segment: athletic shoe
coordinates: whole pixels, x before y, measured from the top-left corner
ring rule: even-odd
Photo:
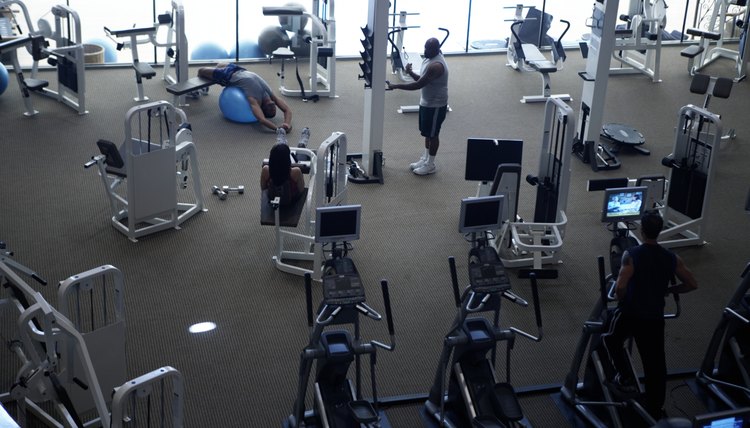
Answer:
[[[605,382],[610,389],[611,390],[622,398],[634,398],[640,395],[637,387],[634,380],[630,379],[626,379],[621,376],[618,373],[612,381]]]
[[[310,137],[310,128],[306,127],[302,129],[300,139],[298,143],[297,147],[302,148],[306,148],[308,144]]]
[[[427,158],[423,157],[421,157],[418,161],[410,164],[409,167],[411,171],[413,171],[418,168],[425,164],[427,160]]]
[[[286,133],[285,129],[282,127],[278,127],[276,133],[277,131],[277,138],[276,143],[279,144],[287,144],[287,140]]]
[[[432,174],[436,172],[436,168],[434,163],[425,162],[424,164],[413,170],[413,173],[417,175],[427,175]]]

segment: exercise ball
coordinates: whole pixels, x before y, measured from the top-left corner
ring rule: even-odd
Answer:
[[[297,58],[308,58],[310,55],[310,48],[311,32],[304,30],[296,34],[295,33],[291,39],[291,49],[294,53]]]
[[[239,59],[254,58],[264,58],[265,56],[257,43],[253,41],[245,40],[247,41],[241,41],[239,45]],[[236,57],[236,47],[233,47],[229,55],[231,59]]]
[[[240,88],[231,86],[225,88],[220,95],[219,100],[219,106],[224,117],[231,121],[241,123],[253,123],[258,121],[258,120],[253,113],[248,100],[245,95],[244,91]]]
[[[226,49],[219,45],[215,43],[205,43],[198,46],[190,52],[190,60],[218,60],[229,59],[230,57]]]
[[[292,32],[295,32],[306,27],[308,21],[308,17],[303,15],[294,15],[292,16],[279,16],[278,20],[281,27],[284,30]],[[300,8],[304,11],[306,11],[305,7],[302,4],[290,2],[282,6],[284,7],[293,8]]]
[[[7,89],[9,82],[9,75],[7,70],[5,66],[1,63],[0,64],[0,96]]]
[[[286,32],[281,27],[268,27],[260,33],[258,40],[258,45],[263,55],[271,55],[273,51],[281,47],[285,47],[289,45],[290,39]]]
[[[104,63],[113,63],[117,62],[117,52],[111,40],[101,39],[90,39],[85,42],[84,45],[96,45],[101,46],[104,50]]]

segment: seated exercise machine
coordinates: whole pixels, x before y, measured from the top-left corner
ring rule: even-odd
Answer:
[[[610,68],[610,75],[617,75],[642,73],[651,78],[653,82],[661,82],[660,73],[660,67],[662,36],[666,20],[666,4],[664,0],[630,0],[628,14],[620,15],[620,19],[627,24],[615,29],[615,46],[612,58],[622,66],[615,68]]]
[[[312,274],[306,273],[305,279],[307,318],[310,329],[310,340],[301,353],[297,391],[292,414],[283,422],[286,428],[309,427],[378,427],[385,428],[391,426],[384,412],[379,409],[375,375],[377,347],[390,351],[395,349],[394,329],[387,281],[382,279],[381,284],[390,340],[389,346],[374,340],[366,341],[361,338],[360,314],[379,322],[383,317],[366,303],[364,284],[353,262],[346,254],[347,241],[358,239],[361,205],[343,205],[334,207],[321,207],[316,209],[317,226],[316,241],[330,243],[333,247],[332,258],[326,261],[324,274],[322,278],[323,298],[313,318],[312,299]],[[369,400],[363,395],[361,358],[364,354],[369,356],[371,395]],[[311,376],[313,380],[314,407],[306,412],[305,403]],[[348,377],[354,362],[354,382]],[[343,326],[337,329],[326,329],[333,326]],[[342,248],[337,249],[336,243],[341,243]]]
[[[528,302],[511,291],[511,285],[502,262],[490,244],[490,230],[497,229],[503,221],[502,209],[504,197],[499,195],[463,199],[461,205],[459,232],[471,235],[471,248],[469,252],[469,286],[461,293],[459,289],[455,258],[449,257],[449,264],[457,313],[445,338],[434,381],[423,410],[428,416],[422,420],[429,426],[460,427],[482,427],[531,426],[524,416],[510,379],[511,353],[517,334],[537,342],[542,339],[542,321],[535,274],[530,276],[535,316],[538,333],[534,336],[515,327],[504,327],[500,325],[500,313],[503,298],[527,308]],[[500,380],[495,376],[498,343],[505,343],[505,380]],[[490,312],[492,321],[481,314]],[[447,389],[445,383],[446,371],[449,377]]]
[[[0,0],[0,19],[8,24],[3,26],[7,34],[0,34],[0,54],[9,55],[26,110],[23,114],[28,117],[38,114],[31,101],[31,93],[38,92],[54,98],[83,114],[87,113],[85,105],[84,52],[81,40],[80,23],[77,13],[68,7],[61,5],[54,6],[51,11],[55,16],[55,29],[53,33],[47,22],[47,32],[35,30],[25,4],[19,0]],[[44,58],[53,65],[57,65],[58,91],[48,90],[49,82],[38,78],[38,62]],[[30,78],[25,78],[16,53],[19,48],[26,48],[31,55],[34,62]],[[25,31],[15,18],[16,11],[12,10],[12,6],[18,6],[24,19]],[[58,47],[49,48],[46,37],[52,37]],[[63,28],[71,29],[75,34],[68,32],[67,37],[63,36]]]
[[[268,196],[267,190],[261,193],[261,224],[275,226],[276,244],[272,259],[278,270],[302,276],[310,272],[314,281],[321,280],[324,264],[324,251],[323,244],[315,241],[315,213],[317,208],[342,204],[346,202],[347,192],[347,169],[346,164],[347,142],[346,135],[340,132],[333,132],[320,146],[316,152],[305,148],[291,148],[292,153],[297,156],[304,155],[310,159],[309,164],[301,165],[303,170],[309,170],[308,186],[295,203],[287,206],[282,206],[278,197],[272,200]],[[301,266],[297,262],[312,263],[311,267]]]
[[[696,94],[705,95],[704,101],[701,108],[708,109],[709,104],[712,97],[728,99],[731,93],[732,87],[734,82],[730,78],[710,76],[698,73],[694,73],[691,83],[690,92]],[[731,140],[736,138],[736,130],[732,128],[721,136],[722,141]]]
[[[746,37],[750,10],[747,6],[747,0],[716,0],[713,4],[713,8],[706,28],[690,28],[686,30],[688,35],[699,38],[698,44],[689,46],[681,51],[681,56],[688,58],[688,72],[692,75],[698,73],[710,64],[720,59],[727,59],[735,61],[733,81],[738,82],[744,80],[747,74],[746,69],[747,55],[750,48],[746,42]],[[724,46],[726,39],[734,34],[727,35],[726,26],[728,22],[734,22],[741,30],[739,48],[735,51]],[[741,7],[741,18],[732,17],[731,7]]]
[[[619,261],[611,266],[611,273],[606,275],[604,257],[598,256],[599,282],[599,297],[583,327],[570,368],[561,389],[561,409],[568,417],[570,423],[577,426],[581,417],[586,424],[599,428],[618,428],[644,425],[653,427],[657,423],[638,401],[638,397],[643,393],[642,384],[636,381],[636,394],[624,394],[613,385],[614,369],[605,354],[601,336],[607,331],[614,309],[608,304],[615,300],[614,285],[619,269]],[[674,294],[675,308],[673,313],[665,314],[665,319],[672,319],[678,317],[680,313],[679,295]],[[605,207],[603,216],[617,224],[622,218],[618,219],[616,215],[609,218],[610,211]],[[633,362],[630,353],[632,343],[623,350],[627,355],[627,360]],[[633,379],[639,379],[632,363],[629,368]],[[622,246],[621,237],[615,236],[613,241]],[[613,253],[610,258],[613,262],[618,256]],[[579,376],[583,367],[583,377]],[[626,249],[620,246],[618,250]],[[571,408],[574,413],[568,412]]]
[[[9,297],[0,300],[0,310],[18,311],[16,338],[10,342],[10,350],[19,358],[21,365],[11,390],[0,395],[0,402],[15,402],[20,426],[27,426],[28,412],[33,412],[36,417],[47,425],[67,428],[100,425],[105,427],[156,426],[182,427],[184,390],[182,375],[172,367],[166,366],[126,382],[125,339],[124,279],[120,270],[108,264],[70,277],[60,283],[58,290],[59,309],[53,308],[41,295],[22,280],[8,264],[0,261],[0,285],[9,292]],[[152,418],[148,409],[159,415]]]
[[[504,265],[508,268],[524,268],[519,271],[520,277],[527,277],[530,272],[535,272],[538,278],[557,278],[557,271],[553,269],[542,269],[543,264],[559,263],[567,219],[566,214],[570,175],[570,161],[574,116],[570,107],[560,99],[552,97],[546,101],[544,127],[542,139],[538,175],[527,175],[526,181],[537,188],[535,210],[532,222],[524,221],[517,214],[517,196],[506,198],[509,209],[505,212],[506,220],[492,244],[499,254]],[[497,176],[493,185],[500,193],[512,190],[515,195],[519,194],[520,180],[520,166],[512,170],[506,170]]]
[[[181,0],[171,0],[171,11],[157,16],[159,20],[150,26],[115,30],[104,27],[105,34],[116,43],[117,50],[127,49],[131,50],[136,81],[137,96],[133,100],[139,102],[150,100],[144,95],[143,84],[143,79],[150,79],[156,76],[156,70],[149,64],[140,60],[138,50],[138,44],[149,44],[157,48],[164,48],[165,52],[162,75],[162,79],[169,85],[176,88],[171,92],[174,96],[174,105],[179,106],[186,106],[185,95],[195,97],[201,93],[205,95],[209,85],[195,87],[186,83],[189,78],[188,65],[188,42],[185,33],[185,11]],[[166,27],[166,36],[162,39],[160,35],[162,27]],[[174,64],[174,75],[169,71]]]
[[[563,20],[559,20],[567,26],[556,41],[547,34],[554,17],[544,12],[546,5],[546,0],[541,11],[533,7],[529,7],[525,18],[521,17],[522,10],[526,7],[520,4],[515,7],[516,14],[510,27],[512,36],[508,44],[507,65],[516,70],[540,72],[542,79],[542,95],[524,96],[520,101],[524,103],[545,102],[550,97],[558,98],[564,101],[569,101],[573,98],[568,94],[551,94],[550,74],[562,69],[566,56],[562,43],[562,39],[570,27],[570,22]],[[552,60],[547,59],[539,50],[548,45],[552,51]]]
[[[192,139],[191,127],[183,111],[174,107],[166,101],[158,101],[133,107],[126,113],[124,143],[118,148],[112,141],[100,140],[96,143],[101,153],[95,156],[83,166],[87,168],[96,165],[110,203],[112,213],[111,224],[135,243],[139,237],[170,228],[179,229],[181,224],[199,212],[205,211],[196,149]],[[187,191],[188,184],[192,184],[192,192]]]
[[[322,6],[320,0],[312,0],[312,13],[308,12],[302,7],[291,5],[279,7],[263,7],[263,15],[268,16],[278,16],[284,30],[296,33],[298,37],[293,38],[298,42],[303,41],[309,44],[309,89],[306,90],[297,66],[296,75],[300,90],[289,89],[285,85],[285,60],[294,58],[298,62],[297,55],[291,50],[287,48],[280,48],[273,52],[272,56],[281,58],[280,83],[279,92],[286,96],[302,97],[304,101],[311,100],[317,102],[320,96],[333,98],[337,97],[335,84],[336,74],[336,22],[334,16],[334,0],[324,0]],[[313,30],[308,34],[304,33],[306,24],[309,19]],[[319,85],[323,86],[322,90]]]
[[[713,334],[707,350],[696,377],[701,390],[699,394],[705,395],[705,391],[710,392],[709,409],[714,410],[750,407],[750,350],[747,346],[750,342],[750,295],[748,290],[750,286],[750,263],[742,273],[739,285],[723,310],[718,324]]]

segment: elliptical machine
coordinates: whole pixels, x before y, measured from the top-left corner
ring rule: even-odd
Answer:
[[[742,272],[740,284],[724,309],[720,320],[714,332],[699,370],[696,374],[698,384],[705,388],[720,401],[722,407],[727,407],[734,409],[750,406],[750,367],[748,343],[750,343],[750,296],[748,292],[750,285],[750,263]]]
[[[312,427],[357,427],[387,428],[391,426],[383,412],[377,408],[378,402],[375,375],[376,351],[378,347],[390,351],[395,349],[394,329],[387,281],[382,279],[381,284],[390,340],[390,346],[374,340],[363,341],[360,334],[360,314],[377,321],[382,319],[381,315],[365,303],[366,299],[364,286],[354,263],[346,254],[346,241],[358,237],[360,205],[317,208],[316,220],[319,227],[316,233],[316,241],[333,243],[332,258],[325,263],[323,281],[323,298],[314,318],[312,308],[312,274],[305,274],[306,301],[308,325],[311,329],[309,342],[300,355],[298,386],[293,412],[284,423],[285,428]],[[361,355],[368,355],[372,390],[371,401],[363,398],[360,359]],[[305,405],[309,380],[313,372],[314,363],[314,407],[306,412]],[[353,325],[353,334],[344,328],[324,331],[328,326]],[[355,371],[355,384],[347,377],[353,362]],[[343,249],[336,247],[335,240],[343,243]]]
[[[450,256],[449,263],[457,314],[445,338],[433,385],[423,410],[429,415],[425,420],[426,424],[437,422],[439,426],[452,427],[472,426],[479,427],[531,426],[524,415],[510,381],[510,355],[517,334],[538,342],[542,337],[542,322],[535,274],[530,275],[538,336],[534,336],[514,327],[500,327],[499,322],[502,298],[523,306],[528,306],[528,302],[511,291],[511,284],[496,250],[490,244],[489,230],[498,228],[492,224],[500,218],[503,196],[476,197],[462,200],[460,231],[470,234],[472,247],[469,253],[469,286],[460,295],[455,260]],[[506,342],[506,379],[498,382],[495,375],[495,366],[498,342]],[[483,312],[492,312],[492,321],[482,316],[469,316]],[[450,374],[446,392],[444,381],[449,368]]]

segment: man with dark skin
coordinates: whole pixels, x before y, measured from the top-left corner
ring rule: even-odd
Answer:
[[[223,86],[235,86],[241,88],[249,102],[253,114],[259,123],[272,130],[283,129],[286,133],[291,130],[292,111],[285,101],[274,94],[270,87],[258,74],[248,71],[231,63],[220,63],[215,67],[201,67],[198,71],[198,76],[215,81]],[[278,125],[268,119],[276,117],[277,107],[285,113],[282,125]]]
[[[644,370],[645,386],[644,404],[647,411],[658,421],[664,414],[663,406],[666,392],[666,366],[664,346],[664,317],[665,295],[685,293],[695,290],[698,286],[693,274],[678,255],[658,244],[657,239],[663,227],[663,219],[656,211],[646,211],[641,218],[641,235],[644,243],[623,252],[622,263],[616,282],[615,289],[619,304],[612,316],[607,333],[601,335],[605,351],[617,372],[613,383],[622,392],[628,394],[636,392],[635,381],[626,369],[628,361],[623,349],[625,341],[631,337],[635,340]],[[672,286],[668,285],[675,276],[680,280],[680,284]]]
[[[397,84],[386,81],[387,89],[421,90],[419,113],[419,127],[421,135],[425,137],[425,151],[418,161],[410,164],[410,170],[417,175],[424,175],[433,174],[436,170],[434,162],[439,146],[439,132],[446,115],[448,102],[448,68],[440,49],[440,42],[435,38],[431,38],[426,41],[424,49],[424,58],[419,75],[414,72],[410,63],[405,66],[405,71],[414,81],[409,83]]]

